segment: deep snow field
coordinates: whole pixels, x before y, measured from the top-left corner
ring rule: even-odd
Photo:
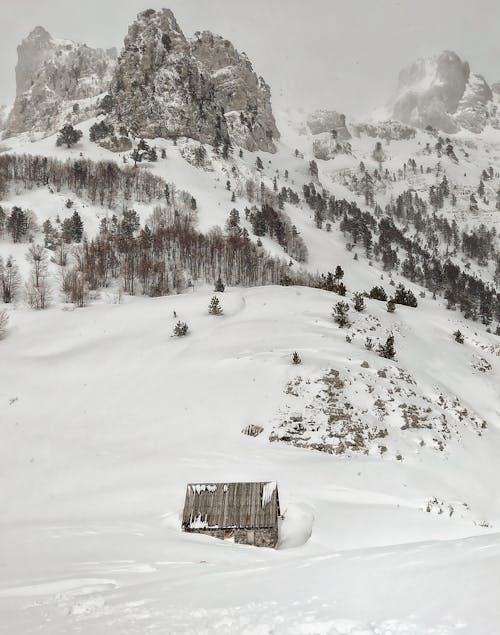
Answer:
[[[420,298],[417,310],[400,306],[390,315],[383,304],[369,299],[364,314],[351,314],[354,329],[371,316],[378,321],[377,338],[395,333],[397,358],[390,362],[365,349],[359,335],[350,344],[331,317],[336,294],[299,287],[231,288],[219,295],[225,314],[217,317],[206,314],[213,287],[201,285],[183,294],[161,298],[124,297],[120,304],[114,291],[105,291],[85,309],[74,309],[56,300],[48,311],[34,312],[21,304],[8,308],[11,319],[8,334],[0,343],[0,630],[7,635],[82,633],[91,635],[207,633],[359,635],[434,634],[494,635],[500,632],[500,424],[500,341],[481,326],[445,309],[442,299]],[[412,374],[418,394],[458,397],[463,407],[489,424],[479,436],[464,422],[443,451],[406,443],[406,432],[393,428],[386,453],[332,455],[267,440],[282,414],[286,385],[298,376],[313,382],[333,367],[354,375],[365,361],[377,384],[377,371],[389,366]],[[180,532],[186,483],[190,482],[277,480],[283,517],[279,549],[260,549]],[[309,247],[311,270],[345,269],[348,295],[380,283],[389,291],[388,276],[347,251],[339,233],[316,230],[310,212],[286,206]],[[166,141],[168,159],[150,168],[197,196],[201,229],[224,223],[231,206],[220,166],[203,173],[186,163]],[[71,151],[54,148],[54,137],[36,142],[6,140],[12,151],[108,159],[112,155],[85,140]],[[67,193],[12,192],[6,204],[32,207],[40,221],[63,212]],[[285,127],[290,146],[281,145],[266,173],[287,168],[298,192],[307,177],[307,164],[291,155],[302,139]],[[74,199],[88,232],[97,230],[98,216],[108,212]],[[337,195],[355,199],[329,175],[330,163],[320,165],[320,175]],[[464,513],[426,512],[426,505],[434,497]],[[175,313],[191,327],[187,338],[171,338]],[[26,248],[1,241],[0,254],[14,253],[21,267]],[[249,423],[263,426],[264,432],[255,439],[240,433]],[[301,354],[303,365],[293,367],[289,358],[295,349]],[[464,346],[455,343],[451,335],[458,327],[465,336]],[[409,142],[398,150],[395,167],[407,156]],[[478,356],[492,366],[485,374],[477,368]],[[270,239],[262,239],[266,249],[283,253]],[[256,154],[244,153],[249,171]],[[368,139],[364,151],[368,157],[375,140]],[[395,458],[402,445],[403,461]]]
[[[452,452],[407,456],[403,462],[379,456],[333,456],[267,441],[268,423],[278,411],[284,385],[296,374],[311,375],[334,364],[355,368],[364,360],[375,367],[383,361],[373,353],[345,343],[344,334],[329,318],[333,294],[302,288],[268,287],[248,290],[232,289],[220,295],[225,313],[219,317],[205,314],[212,289],[160,299],[127,298],[123,305],[106,301],[75,311],[15,312],[10,336],[3,341],[0,371],[2,525],[0,591],[1,630],[6,633],[419,633],[495,633],[500,622],[500,554],[498,478],[499,425],[454,447]],[[187,481],[277,479],[284,516],[279,550],[260,549],[181,533],[180,518]],[[397,339],[399,366],[411,368],[423,385],[430,381],[453,387],[477,413],[498,422],[498,386],[493,378],[458,372],[471,351],[452,342],[449,312],[435,318],[430,299],[415,310],[401,306],[392,318],[381,303],[369,300],[369,308],[389,327],[389,320],[405,322],[407,332]],[[492,526],[485,529],[471,518],[425,513],[425,501],[434,496],[447,501],[463,500]],[[186,338],[171,338],[174,309],[192,330]],[[263,424],[265,432],[255,439],[240,433],[248,423]],[[300,350],[303,366],[290,365],[290,350]],[[445,366],[458,369],[453,377],[444,375]]]

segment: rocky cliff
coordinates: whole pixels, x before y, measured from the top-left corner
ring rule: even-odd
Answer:
[[[230,42],[208,32],[198,33],[192,41],[187,40],[171,11],[166,9],[156,11],[151,9],[141,13],[130,27],[116,69],[110,91],[114,104],[110,119],[126,127],[136,136],[169,138],[183,136],[212,144],[224,143],[230,138],[236,143],[250,150],[275,151],[273,140],[279,136],[272,112],[269,87],[254,72],[246,56],[237,52]]]
[[[48,135],[55,131],[66,118],[74,122],[93,116],[91,104],[84,102],[106,91],[109,85],[116,60],[116,50],[93,49],[83,44],[78,44],[68,40],[54,39],[43,27],[36,27],[18,47],[18,62],[16,68],[16,98],[6,124],[5,136],[26,132],[37,132]]]
[[[428,59],[420,59],[401,71],[398,83],[397,93],[392,103],[392,117],[406,124],[422,128],[429,126],[447,133],[453,133],[463,128],[479,133],[489,121],[491,114],[489,108],[493,95],[492,90],[482,76],[471,72],[468,62],[463,62],[457,54],[451,51],[445,51],[439,55]]]
[[[202,33],[197,33],[191,43],[192,52],[201,65],[208,70],[215,89],[215,96],[223,106],[230,137],[239,145],[251,150],[275,151],[273,139],[279,138],[279,134],[271,107],[270,87],[254,72],[250,61],[244,53],[239,53],[229,41],[206,30]]]
[[[110,91],[114,103],[111,118],[135,135],[150,138],[187,136],[207,143],[222,142],[228,137],[222,105],[216,100],[213,82],[192,54],[190,45],[178,25],[173,13],[169,10],[156,11],[148,10],[138,15],[137,19],[130,27],[124,42],[124,47],[119,57]]]
[[[248,150],[275,151],[274,141],[280,137],[272,111],[269,86],[254,71],[246,55],[238,52],[230,42],[209,32],[197,33],[191,41],[186,38],[171,11],[166,9],[156,11],[151,9],[141,12],[129,28],[119,58],[114,49],[105,51],[69,41],[54,39],[43,27],[36,27],[18,47],[18,62],[16,68],[16,100],[5,125],[4,137],[26,132],[49,136],[67,121],[74,124],[97,114],[97,96],[107,92],[106,111],[110,122],[136,136],[174,138],[182,136],[227,148],[230,140]]]
[[[337,139],[342,140],[349,140],[351,135],[346,125],[346,119],[345,115],[331,110],[317,110],[309,115],[307,119],[307,124],[309,129],[313,135],[316,135],[324,133],[329,133]]]
[[[5,124],[7,116],[7,107],[4,105],[0,105],[0,131],[2,130]]]

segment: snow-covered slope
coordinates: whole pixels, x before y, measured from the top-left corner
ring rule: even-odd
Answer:
[[[220,295],[225,315],[218,317],[206,315],[211,289],[160,299],[127,299],[118,305],[104,293],[100,302],[84,310],[12,311],[12,330],[2,345],[1,385],[2,433],[2,521],[0,605],[5,632],[168,633],[216,632],[437,633],[492,633],[500,617],[496,600],[500,559],[498,480],[499,417],[497,377],[500,367],[497,355],[482,351],[494,368],[488,378],[469,367],[480,345],[494,344],[453,315],[439,310],[430,299],[417,309],[402,308],[391,318],[375,300],[366,309],[381,321],[381,333],[392,327],[397,333],[398,361],[388,363],[346,339],[330,318],[332,294],[309,289],[269,287],[251,290],[231,289]],[[415,391],[426,395],[430,386],[460,397],[466,408],[490,420],[482,437],[469,433],[466,421],[445,452],[429,452],[416,444],[399,462],[393,454],[336,457],[266,441],[275,419],[280,416],[286,384],[299,376],[307,380],[335,368],[347,375],[356,373],[365,360],[372,369],[398,367],[415,375]],[[284,513],[280,549],[274,552],[183,534],[179,526],[186,481],[277,479]],[[190,324],[191,334],[185,338],[171,338],[175,312]],[[250,423],[262,425],[265,433],[254,439],[240,433]],[[459,325],[468,342],[460,347],[448,334]],[[298,367],[290,364],[290,351],[298,350],[304,363]],[[400,383],[394,385],[393,404],[398,404]],[[296,410],[308,405],[298,396]],[[398,431],[400,441],[409,433]]]
[[[412,137],[390,123],[373,129],[351,127],[352,139],[329,160],[312,165],[314,136],[303,113],[282,113],[277,120],[282,136],[273,155],[236,149],[224,160],[207,144],[202,165],[192,159],[200,145],[192,140],[152,139],[160,159],[138,165],[196,198],[197,228],[206,233],[217,226],[223,227],[235,207],[252,243],[312,274],[343,269],[347,295],[299,286],[232,287],[218,295],[225,313],[214,317],[206,311],[214,288],[201,279],[182,293],[159,298],[121,295],[119,280],[95,292],[85,309],[64,302],[60,292],[62,267],[50,262],[51,306],[43,312],[27,308],[22,292],[16,304],[0,306],[10,317],[6,337],[0,341],[0,629],[8,633],[211,633],[450,634],[490,635],[499,629],[500,501],[498,494],[500,437],[500,344],[495,325],[465,319],[459,310],[448,311],[445,299],[403,276],[401,266],[385,270],[381,258],[352,238],[340,221],[323,218],[305,201],[303,185],[313,183],[318,192],[357,204],[363,212],[382,214],[408,188],[426,200],[445,175],[457,202],[446,199],[436,214],[455,222],[460,232],[496,227],[500,133],[489,126],[479,135],[464,130],[445,139],[417,130]],[[277,480],[283,513],[278,550],[259,549],[181,533],[180,518],[187,481]],[[118,201],[113,209],[51,183],[29,189],[20,180],[10,183],[0,203],[7,212],[14,206],[35,211],[39,224],[79,212],[89,241],[98,234],[100,223],[133,207],[145,225],[155,204]],[[307,262],[295,261],[271,235],[255,236],[244,209],[263,204],[258,192],[295,191],[282,207],[309,249]],[[112,162],[131,168],[130,153],[113,153],[88,140],[92,119],[80,124],[84,137],[72,148],[56,147],[54,135],[32,143],[26,134],[4,140],[7,153]],[[353,294],[380,285],[389,293],[401,282],[418,297],[418,308],[398,305],[392,314],[383,302],[367,298],[364,312],[353,311]],[[451,259],[479,279],[495,283],[492,257],[484,264],[439,240],[433,242],[433,256]],[[29,274],[26,242],[12,243],[6,232],[0,240],[0,256],[14,255],[25,281]],[[333,305],[342,300],[349,302],[351,326],[342,330],[332,319]],[[406,216],[398,224],[425,247],[433,240]],[[392,332],[395,337],[396,359],[379,358],[375,350]],[[171,337],[177,319],[188,322],[189,334],[183,338]],[[486,170],[488,179],[473,211],[470,200]],[[251,424],[264,430],[255,438],[241,432]],[[367,173],[374,183],[367,195],[362,185]],[[292,352],[298,351],[303,364],[291,364]],[[462,345],[452,335],[459,329],[465,339]],[[34,231],[34,242],[43,241],[41,231]]]

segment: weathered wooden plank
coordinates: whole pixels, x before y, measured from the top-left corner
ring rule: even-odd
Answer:
[[[199,520],[207,528],[229,529],[235,527],[249,529],[272,527],[277,526],[277,518],[279,514],[279,498],[276,483],[258,482],[242,483],[217,483],[191,484],[187,486],[182,522],[183,528],[189,528],[192,523],[197,520],[197,529],[201,529]]]

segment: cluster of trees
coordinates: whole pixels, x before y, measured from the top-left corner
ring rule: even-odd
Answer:
[[[348,303],[344,301],[339,301],[334,306],[332,316],[335,322],[341,329],[351,325],[349,314],[350,307]],[[376,350],[380,356],[388,359],[392,359],[395,357],[396,353],[394,345],[394,337],[391,332],[384,343],[380,343]],[[359,293],[354,295],[354,308],[359,312],[364,310],[364,295]],[[372,338],[366,338],[365,347],[369,350],[373,350],[374,346]],[[351,337],[346,337],[347,341],[351,341]]]
[[[136,148],[133,149],[130,156],[134,163],[134,167],[138,165],[136,164],[145,161],[156,162],[158,159],[158,154],[156,149],[154,146],[150,146],[144,139],[140,139],[140,140]]]
[[[18,243],[26,241],[30,238],[37,227],[36,218],[33,212],[29,210],[24,210],[17,206],[13,206],[10,212],[7,211],[0,205],[0,239],[8,235],[14,243]]]
[[[5,196],[11,183],[26,190],[45,187],[58,192],[65,189],[82,198],[86,198],[93,204],[97,204],[113,209],[119,207],[126,209],[133,202],[149,203],[160,201],[182,205],[184,202],[177,200],[184,198],[192,205],[192,197],[184,192],[177,193],[173,185],[169,185],[161,178],[145,170],[135,170],[131,167],[119,167],[115,162],[109,161],[94,162],[83,158],[64,162],[51,158],[33,155],[13,155],[0,153],[0,198]]]
[[[254,206],[249,210],[245,210],[246,218],[251,223],[253,232],[256,236],[263,236],[267,235],[277,241],[283,248],[288,255],[300,262],[306,262],[308,255],[307,248],[304,241],[286,213],[266,203],[263,203],[260,209]]]
[[[51,294],[48,276],[48,257],[46,251],[42,245],[30,244],[26,257],[31,266],[29,276],[24,285],[24,296],[29,305],[35,309],[43,309],[47,307],[50,300]],[[21,277],[17,263],[12,256],[8,256],[5,261],[0,256],[0,301],[7,304],[13,303],[20,298],[23,291],[23,281]]]
[[[89,130],[89,139],[93,142],[97,142],[101,140],[114,134],[114,127],[112,124],[108,124],[105,120],[103,120],[92,125]]]
[[[44,244],[45,248],[55,251],[63,243],[67,244],[74,243],[79,243],[82,241],[84,232],[84,225],[79,213],[75,210],[71,216],[63,219],[62,223],[58,215],[54,225],[49,219],[44,222],[42,226],[44,237]]]
[[[480,277],[471,275],[452,260],[459,252],[483,265],[492,260],[498,264],[495,278],[500,284],[500,255],[496,249],[497,235],[494,228],[490,230],[483,226],[473,230],[460,232],[457,224],[454,220],[450,223],[445,217],[429,213],[427,204],[413,191],[405,191],[385,207],[385,214],[377,204],[373,211],[361,211],[356,204],[336,199],[325,191],[319,192],[311,182],[304,187],[304,197],[309,206],[333,222],[340,218],[340,227],[349,239],[348,248],[362,244],[367,257],[380,260],[387,271],[398,271],[405,277],[428,288],[433,294],[441,294],[446,298],[450,309],[458,307],[467,318],[480,319],[488,326],[493,320],[500,321],[500,296],[493,286],[483,281]],[[448,186],[444,177],[439,187],[440,196],[445,196]],[[440,248],[440,237],[444,243],[444,253]]]
[[[227,235],[217,228],[205,234],[195,230],[192,217],[171,208],[157,207],[144,228],[123,219],[117,224],[102,224],[100,234],[94,239],[86,242],[76,251],[76,264],[66,272],[67,283],[63,289],[70,301],[78,303],[82,287],[90,291],[109,286],[113,280],[120,279],[124,291],[131,294],[140,293],[152,296],[166,295],[174,291],[180,291],[196,281],[218,280],[216,289],[224,288],[220,276],[232,285],[254,286],[272,284],[297,284],[316,287],[317,277],[302,272],[292,273],[286,260],[269,256],[247,237],[231,234]],[[124,232],[124,221],[129,230]]]

